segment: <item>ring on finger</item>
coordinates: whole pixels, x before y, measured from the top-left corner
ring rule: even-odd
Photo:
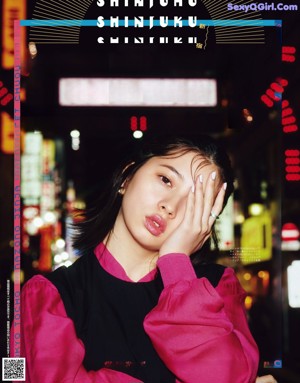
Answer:
[[[219,216],[217,215],[212,211],[211,210],[210,216],[214,218],[215,219],[219,219]]]

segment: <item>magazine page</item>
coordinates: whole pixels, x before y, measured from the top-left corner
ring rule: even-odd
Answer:
[[[145,382],[297,383],[300,377],[299,318],[300,243],[299,236],[300,153],[299,148],[299,5],[295,2],[268,2],[188,0],[1,0],[0,139],[1,186],[0,191],[0,270],[2,380],[33,383],[76,382]]]

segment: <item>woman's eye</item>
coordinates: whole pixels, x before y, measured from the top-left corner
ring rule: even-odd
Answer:
[[[170,179],[165,176],[160,176],[161,179],[163,183],[169,186],[172,186]]]

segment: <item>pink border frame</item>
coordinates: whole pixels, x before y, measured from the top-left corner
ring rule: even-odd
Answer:
[[[20,280],[21,258],[21,182],[20,159],[20,122],[21,112],[20,108],[21,72],[21,28],[19,20],[15,20],[14,23],[14,321],[12,334],[13,338],[11,343],[13,347],[13,351],[14,357],[21,357],[21,315],[20,292]]]

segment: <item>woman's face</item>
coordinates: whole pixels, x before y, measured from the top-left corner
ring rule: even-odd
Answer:
[[[152,252],[157,252],[163,243],[178,226],[181,222],[184,216],[187,199],[188,194],[197,178],[202,174],[204,191],[208,177],[215,171],[217,172],[216,184],[221,186],[221,181],[218,175],[218,168],[214,165],[203,163],[204,159],[198,154],[194,152],[189,152],[172,158],[164,157],[153,157],[144,164],[125,185],[125,192],[123,198],[122,205],[118,215],[114,229],[114,233],[119,239],[142,249]]]

